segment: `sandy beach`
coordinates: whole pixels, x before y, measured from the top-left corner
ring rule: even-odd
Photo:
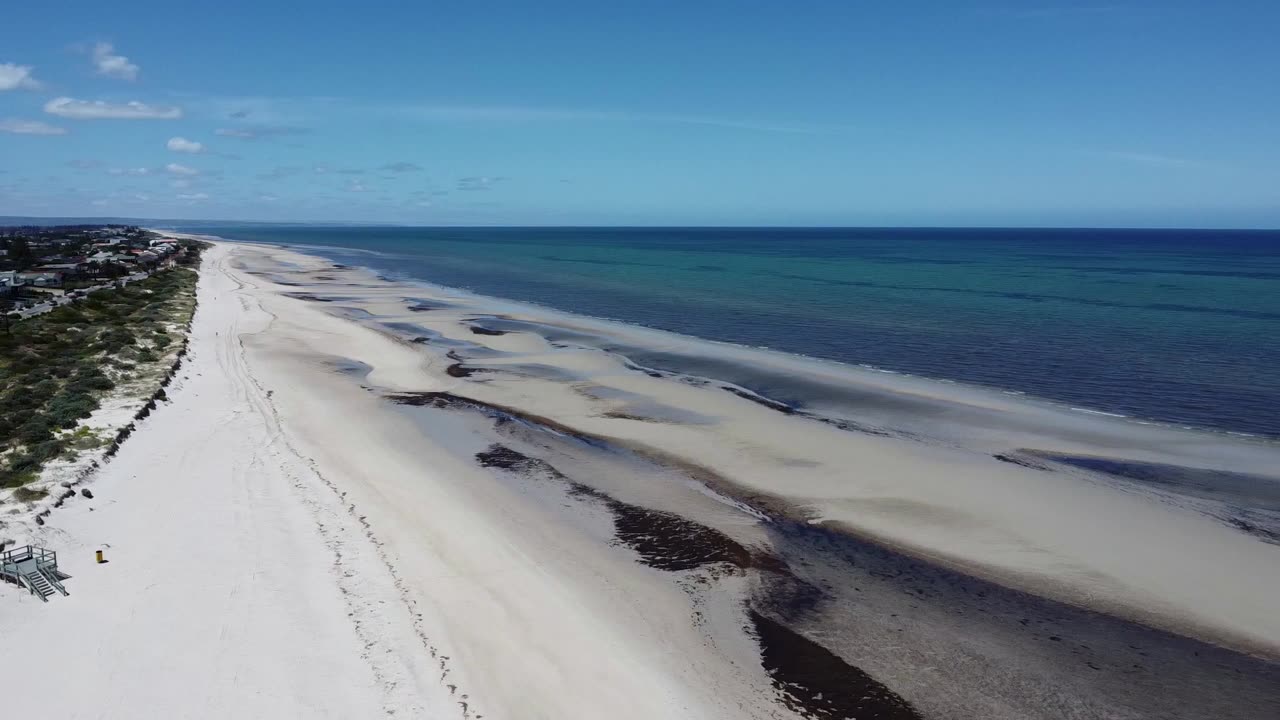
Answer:
[[[70,718],[215,717],[651,718],[1199,718],[1260,718],[1280,713],[1280,525],[1274,445],[1089,417],[996,394],[721,345],[393,280],[287,249],[221,242],[205,254],[187,361],[163,403],[90,482],[94,498],[76,498],[18,538],[59,551],[71,595],[43,603],[9,586],[0,587],[0,633],[11,663],[37,668],[9,711]],[[817,388],[855,389],[869,400],[859,417],[787,406],[720,378],[647,366],[605,346],[655,348],[706,364],[804,376]],[[1249,498],[1196,492],[1206,476],[1262,482]],[[1154,487],[1123,468],[1179,467],[1184,485]]]

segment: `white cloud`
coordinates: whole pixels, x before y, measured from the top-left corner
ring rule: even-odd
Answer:
[[[185,139],[181,137],[174,137],[169,139],[166,145],[167,149],[174,152],[197,154],[204,152],[205,149],[202,143]]]
[[[19,89],[37,89],[41,85],[31,75],[32,67],[10,63],[0,63],[0,91]]]
[[[174,175],[187,177],[199,175],[200,171],[190,167],[175,163],[169,163],[164,168],[166,172]]]
[[[119,176],[145,176],[150,174],[150,169],[143,167],[139,167],[137,168],[112,168],[107,171],[108,175]]]
[[[135,101],[124,103],[110,103],[102,101],[79,100],[67,97],[58,97],[47,102],[44,107],[44,112],[62,117],[73,119],[180,119],[183,114],[181,108],[170,106],[154,106]]]
[[[353,181],[345,187],[345,191],[358,193],[367,192],[368,188],[362,183],[358,181]]]
[[[196,193],[184,194],[178,194],[177,198],[181,200],[197,201],[206,200],[210,198],[208,194],[201,192]]]
[[[109,43],[100,42],[95,45],[92,51],[92,57],[97,74],[112,78],[128,80],[135,80],[140,69],[138,65],[131,63],[127,57],[114,53],[114,47]]]
[[[16,119],[2,119],[0,123],[0,132],[16,134],[33,135],[66,135],[68,130],[39,121],[28,121]]]

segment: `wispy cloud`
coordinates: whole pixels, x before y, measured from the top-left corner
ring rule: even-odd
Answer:
[[[150,119],[179,119],[183,114],[181,108],[170,106],[154,106],[135,101],[124,103],[110,103],[103,101],[90,101],[64,97],[58,97],[47,102],[43,108],[46,113],[70,119],[84,120],[95,119],[122,119],[127,120]]]
[[[151,169],[144,167],[137,167],[135,168],[112,168],[107,170],[107,174],[114,176],[145,176],[151,174]]]
[[[68,134],[68,130],[39,121],[33,121],[14,119],[1,119],[0,124],[0,132],[14,134],[53,136]]]
[[[472,176],[468,177],[459,178],[456,185],[456,189],[460,191],[486,191],[492,189],[496,184],[505,180],[507,178],[500,176],[491,177],[485,176]]]
[[[171,175],[187,177],[195,176],[200,174],[200,170],[176,163],[169,163],[163,169]]]
[[[252,125],[232,128],[218,128],[213,133],[218,136],[239,139],[247,141],[280,137],[302,135],[308,133],[309,129],[295,126],[277,125]]]
[[[757,132],[793,134],[811,134],[851,130],[851,126],[835,124],[774,123],[766,121],[673,113],[664,113],[522,106],[484,105],[419,105],[399,108],[404,114],[429,120],[476,122],[480,121],[525,123],[540,122],[611,122],[690,125]]]
[[[168,140],[166,144],[167,149],[173,152],[192,154],[197,154],[204,153],[206,150],[202,143],[186,139],[182,137],[173,137]]]
[[[33,67],[11,63],[0,63],[0,91],[19,89],[38,89],[41,85],[31,74]]]
[[[404,161],[398,161],[380,167],[379,170],[387,172],[398,173],[419,172],[424,169],[415,163]]]
[[[101,76],[132,81],[136,79],[140,70],[139,66],[129,61],[127,57],[116,53],[112,44],[99,41],[93,48],[91,54],[96,73]]]
[[[279,180],[300,174],[304,169],[296,166],[278,166],[267,172],[258,174],[256,177],[262,180],[271,180],[269,181]]]
[[[180,200],[193,201],[201,201],[210,199],[210,197],[207,193],[197,192],[198,193],[179,194],[175,197]]]

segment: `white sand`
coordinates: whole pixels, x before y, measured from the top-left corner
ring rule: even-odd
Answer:
[[[42,603],[10,586],[0,586],[0,648],[7,668],[37,667],[4,714],[75,718],[294,717],[676,718],[792,717],[775,703],[752,640],[740,631],[741,578],[723,579],[707,604],[663,575],[504,487],[467,458],[472,440],[463,428],[431,436],[334,365],[355,360],[371,368],[366,384],[384,390],[450,390],[696,461],[745,488],[784,498],[827,522],[837,522],[1004,582],[1257,652],[1280,650],[1280,621],[1269,601],[1280,595],[1280,550],[1197,514],[1063,473],[1048,474],[1000,463],[975,449],[853,434],[775,412],[715,388],[699,388],[626,370],[613,355],[553,348],[528,333],[483,338],[468,333],[456,312],[410,314],[400,299],[423,289],[377,283],[359,270],[340,273],[367,299],[344,304],[423,323],[444,334],[512,353],[492,363],[541,363],[589,378],[576,383],[531,378],[459,380],[443,374],[448,361],[333,314],[339,308],[284,296],[313,288],[280,286],[235,268],[230,255],[254,265],[325,269],[323,261],[284,251],[222,244],[206,256],[189,362],[164,407],[152,414],[90,485],[96,499],[71,501],[28,539],[59,551],[71,595]],[[655,423],[607,417],[628,403],[590,396],[604,388],[709,420],[700,424]],[[1010,414],[1025,411],[972,398],[962,404]],[[110,564],[92,564],[97,548],[106,548]],[[706,627],[691,626],[694,610],[704,610]]]
[[[5,715],[80,718],[370,717],[615,718],[774,716],[750,641],[712,653],[689,628],[690,597],[649,570],[521,510],[518,499],[496,496],[478,468],[431,464],[432,448],[368,396],[332,381],[331,370],[318,361],[326,351],[379,358],[381,378],[392,383],[419,362],[411,352],[377,334],[266,293],[242,289],[225,262],[230,248],[221,245],[206,256],[188,366],[169,393],[172,401],[151,416],[89,486],[96,498],[73,500],[26,540],[57,549],[71,595],[43,603],[11,586],[0,586],[0,647],[7,669],[29,668],[21,693],[5,699]],[[93,564],[93,550],[105,548],[109,564]],[[741,656],[747,666],[734,668],[723,654]]]

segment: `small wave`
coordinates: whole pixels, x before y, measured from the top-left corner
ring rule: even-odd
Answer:
[[[1128,419],[1127,415],[1077,407],[1070,407],[1069,409],[1073,411],[1094,415]]]

